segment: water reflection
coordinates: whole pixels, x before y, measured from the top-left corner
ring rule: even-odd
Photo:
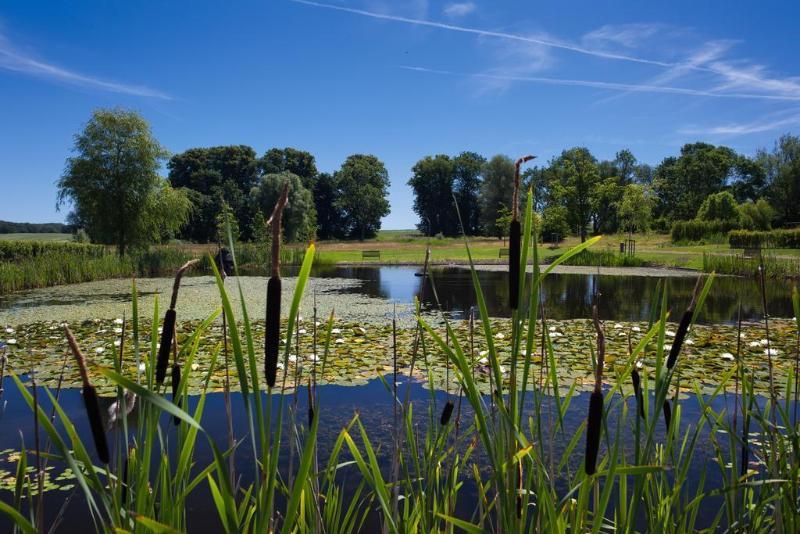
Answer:
[[[668,287],[668,305],[671,311],[671,320],[677,320],[690,300],[695,283],[695,277],[659,277],[571,274],[551,274],[543,281],[542,296],[548,316],[555,319],[585,318],[590,316],[592,297],[595,285],[600,293],[600,317],[608,320],[631,321],[647,320],[650,316],[653,304],[658,305],[658,292],[665,283]],[[422,294],[423,277],[417,276],[419,269],[411,267],[329,267],[317,270],[313,275],[324,278],[331,277],[354,278],[363,282],[360,286],[343,289],[342,292],[359,293],[400,302],[412,302],[415,297],[420,298],[425,307],[432,308],[436,304],[430,287]],[[756,280],[722,276],[716,278],[699,321],[706,323],[734,323],[737,318],[738,306],[741,298],[743,321],[760,320],[764,317],[760,292]],[[442,308],[456,318],[465,318],[476,302],[470,270],[459,267],[431,269],[431,276]],[[478,275],[490,316],[508,316],[508,291],[506,274],[498,271],[479,271]],[[784,281],[768,281],[767,286],[767,304],[770,315],[776,317],[792,317],[791,285]]]

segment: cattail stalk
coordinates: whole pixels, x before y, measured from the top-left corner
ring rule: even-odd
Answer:
[[[596,471],[596,465],[599,448],[604,401],[602,391],[602,383],[605,352],[605,337],[599,321],[597,303],[593,307],[593,319],[597,337],[597,357],[594,389],[591,395],[587,425],[587,435],[585,459],[585,473],[592,476]]]
[[[448,400],[445,405],[442,412],[440,420],[441,425],[444,426],[448,424],[452,415],[454,408],[454,404],[452,401]]]
[[[106,437],[103,426],[97,394],[95,388],[91,385],[84,357],[69,327],[65,326],[65,331],[69,345],[77,364],[80,374],[83,387],[82,389],[84,402],[97,453],[100,460],[104,463],[109,463],[109,452]]]
[[[512,200],[512,219],[509,230],[509,305],[511,309],[516,310],[519,306],[519,292],[521,241],[521,225],[519,219],[519,200],[520,168],[522,164],[533,159],[536,156],[528,155],[518,159],[515,163],[515,169],[514,186]]]
[[[267,285],[266,323],[265,344],[265,375],[267,384],[271,388],[275,386],[276,381],[280,334],[281,292],[280,263],[281,229],[281,223],[283,211],[288,201],[288,182],[284,187],[283,192],[276,203],[272,214],[267,224],[271,224],[272,228],[271,259],[271,276]]]
[[[170,307],[165,314],[163,323],[159,349],[156,366],[156,381],[158,385],[162,385],[165,379],[176,326],[176,310],[175,310],[181,278],[188,269],[200,261],[195,259],[187,262],[177,270],[174,281],[170,304]]]

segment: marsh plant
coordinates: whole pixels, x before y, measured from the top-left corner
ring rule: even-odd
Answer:
[[[388,452],[376,444],[377,430],[367,428],[358,413],[337,433],[327,458],[321,458],[318,446],[319,417],[326,407],[312,380],[306,385],[289,376],[289,357],[297,336],[301,296],[307,283],[316,249],[308,246],[279,343],[277,370],[283,369],[283,381],[265,381],[261,351],[254,342],[253,323],[245,304],[234,310],[223,276],[210,260],[222,303],[176,351],[183,370],[170,402],[157,380],[159,308],[156,300],[149,347],[141,346],[140,318],[134,284],[132,324],[134,351],[144,370],[136,379],[124,375],[121,361],[101,373],[116,384],[120,415],[107,461],[98,464],[49,389],[28,387],[17,375],[12,376],[52,451],[46,456],[71,468],[95,530],[126,532],[174,532],[188,529],[187,499],[196,492],[208,493],[220,523],[207,528],[229,532],[356,532],[369,520],[386,532],[685,532],[703,529],[741,532],[800,531],[800,427],[797,421],[797,368],[782,384],[771,380],[767,396],[753,393],[760,370],[736,351],[733,367],[718,377],[718,389],[705,394],[681,374],[681,353],[713,281],[713,274],[698,283],[692,303],[679,324],[680,335],[667,336],[667,284],[656,295],[649,326],[637,342],[628,341],[628,356],[611,361],[605,355],[605,326],[594,313],[595,342],[581,348],[595,368],[594,387],[588,399],[559,373],[540,287],[550,271],[598,241],[596,237],[569,251],[540,271],[530,191],[521,223],[519,268],[514,269],[517,308],[511,308],[511,334],[501,339],[493,330],[476,270],[471,270],[478,316],[466,335],[444,314],[435,323],[418,311],[412,363],[426,370],[433,347],[445,353],[453,379],[444,411],[437,409],[433,391],[421,418],[413,412],[418,405],[398,388],[397,365],[386,390],[394,405],[394,427]],[[204,431],[203,418],[209,378],[229,352],[232,369],[240,386],[247,431],[228,444]],[[45,531],[37,510],[36,481],[23,473],[33,450],[22,451],[13,505],[0,501],[0,509],[13,519],[19,532]],[[221,312],[226,318],[226,339],[214,351],[199,395],[190,406],[186,389],[199,341]],[[334,315],[320,325],[319,367],[327,364]],[[488,352],[480,355],[491,381],[490,395],[481,393],[475,374],[484,371],[473,346],[482,337]],[[307,386],[310,401],[308,417],[299,415],[286,384],[295,392]],[[254,459],[249,476],[233,476],[231,458],[246,453]],[[696,420],[684,421],[682,406],[691,395],[701,409]],[[713,408],[734,382],[735,408]],[[136,426],[129,425],[125,406],[134,394],[139,412]],[[565,425],[568,409],[583,413],[583,422],[572,432]],[[206,440],[214,459],[208,463],[198,461],[197,440]],[[35,395],[45,395],[55,408],[57,425],[44,412]],[[699,441],[709,440],[714,462],[700,461]],[[502,366],[500,352],[510,350],[515,357]],[[800,317],[800,297],[795,289],[792,302]],[[164,416],[173,416],[182,423],[173,427]],[[712,474],[721,484],[706,484]],[[472,262],[469,241],[464,244]]]

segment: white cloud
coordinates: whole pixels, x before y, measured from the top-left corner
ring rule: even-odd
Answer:
[[[477,6],[474,2],[457,2],[449,4],[444,7],[443,12],[447,17],[454,18],[461,18],[466,16],[475,11]]]
[[[583,43],[588,46],[605,46],[609,44],[620,45],[627,48],[636,48],[643,42],[659,33],[665,27],[659,24],[633,23],[632,24],[612,25],[605,25],[584,35],[582,39]]]
[[[79,73],[35,58],[31,55],[17,50],[6,37],[0,34],[0,70],[5,70],[39,78],[49,81],[109,92],[136,96],[170,100],[169,96],[159,91],[143,86],[131,85],[114,82]]]
[[[777,116],[774,115],[770,118],[743,123],[731,123],[713,126],[701,127],[687,127],[679,132],[685,134],[719,136],[734,136],[771,131],[786,128],[800,124],[800,111],[795,109],[787,116],[785,113]]]

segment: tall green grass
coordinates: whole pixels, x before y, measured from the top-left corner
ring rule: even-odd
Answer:
[[[774,386],[768,398],[755,398],[753,382],[764,378],[737,350],[735,366],[719,377],[719,389],[705,396],[681,373],[680,347],[665,355],[667,286],[662,291],[645,335],[623,358],[606,367],[596,469],[582,469],[586,421],[571,433],[565,424],[570,409],[588,413],[587,399],[576,394],[576,382],[560,377],[540,293],[541,283],[556,265],[569,261],[600,238],[595,238],[567,252],[540,272],[529,192],[521,248],[519,308],[511,313],[512,337],[503,341],[516,356],[508,369],[502,368],[495,338],[476,270],[471,271],[481,322],[469,338],[460,338],[446,315],[442,330],[418,313],[412,360],[423,370],[430,370],[430,347],[444,351],[455,378],[450,397],[459,407],[452,419],[442,424],[432,392],[423,421],[414,415],[415,402],[399,399],[396,383],[386,386],[397,412],[388,467],[373,438],[380,429],[368,429],[357,415],[338,433],[326,462],[318,456],[319,413],[326,408],[310,383],[307,390],[315,408],[308,418],[299,415],[285,388],[305,388],[286,373],[275,389],[265,386],[247,307],[234,308],[228,295],[232,288],[215,272],[229,337],[232,370],[239,378],[247,428],[234,447],[224,447],[203,429],[204,391],[191,414],[185,392],[199,340],[217,318],[219,310],[205,320],[176,356],[183,369],[176,405],[154,381],[159,310],[156,302],[149,347],[140,346],[139,315],[134,287],[133,333],[136,357],[146,364],[138,380],[122,375],[123,362],[102,373],[118,385],[118,401],[124,405],[126,390],[137,394],[138,424],[134,430],[123,414],[110,464],[97,466],[51,391],[43,390],[54,405],[63,429],[55,428],[20,378],[13,378],[53,447],[51,457],[71,467],[95,529],[108,531],[171,532],[187,530],[187,499],[195,492],[206,491],[224,532],[356,532],[371,513],[385,532],[685,532],[703,529],[742,532],[797,532],[800,528],[800,427],[796,419],[797,374]],[[315,254],[313,244],[304,255],[284,334],[283,362],[285,370],[296,331],[300,301]],[[470,341],[473,335],[484,336],[494,394],[482,395],[474,378],[476,356]],[[0,503],[0,507],[24,533],[46,528],[32,511]],[[245,450],[253,460],[251,483],[239,483],[230,470],[229,459]],[[713,408],[733,381],[741,392],[734,411]],[[697,420],[684,421],[681,398],[690,394],[702,409]],[[714,278],[707,278],[694,309],[687,310],[685,325],[690,331]],[[716,462],[694,471],[703,454],[697,450],[701,439],[709,440]],[[206,440],[214,455],[210,464],[198,464],[195,455],[198,439]],[[577,347],[602,370],[602,345]],[[332,316],[321,336],[323,369],[327,362]],[[19,504],[34,482],[23,476],[13,499]],[[221,343],[210,369],[203,374],[206,385],[227,346]],[[641,397],[631,394],[632,373],[641,372]],[[717,470],[724,483],[711,488],[706,482],[711,470]],[[711,510],[712,519],[700,524],[699,512]],[[800,318],[800,296],[795,289],[792,300]],[[181,424],[175,428],[163,415],[175,416]],[[529,263],[535,271],[530,279],[524,274]],[[664,406],[669,406],[671,417],[663,418]],[[21,474],[28,457],[20,456]]]
[[[752,277],[757,277],[762,263],[768,278],[800,278],[800,258],[779,257],[769,254],[764,254],[760,257],[749,257],[739,254],[713,254],[703,253],[703,271],[724,274]]]

